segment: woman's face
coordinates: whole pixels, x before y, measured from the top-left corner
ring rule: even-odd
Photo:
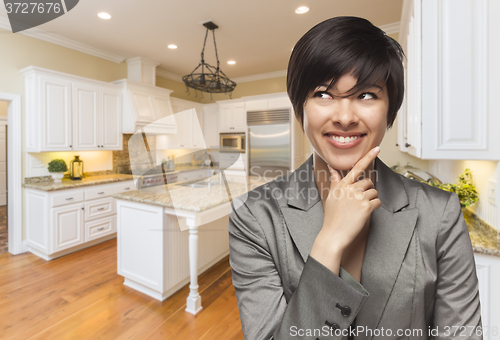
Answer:
[[[389,102],[387,88],[383,82],[368,88],[363,89],[345,98],[340,98],[339,95],[343,95],[356,84],[357,78],[347,74],[340,78],[330,90],[326,91],[328,84],[321,85],[311,93],[304,106],[304,131],[311,144],[320,157],[333,168],[339,170],[350,170],[358,160],[374,147],[380,144],[386,131]]]

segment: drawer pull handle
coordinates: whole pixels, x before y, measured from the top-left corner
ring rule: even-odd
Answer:
[[[74,198],[72,197],[68,197],[70,198],[66,198],[66,200],[72,200]]]
[[[106,209],[103,207],[99,208],[96,210],[100,211]]]
[[[101,227],[96,230],[100,231],[104,229],[104,228],[105,227]]]
[[[131,187],[128,187],[124,188],[124,190],[129,190],[130,188]]]
[[[104,194],[104,192],[100,192],[98,193],[99,195]]]

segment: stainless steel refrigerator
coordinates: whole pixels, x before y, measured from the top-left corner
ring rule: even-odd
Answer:
[[[291,166],[291,153],[290,140],[291,136],[290,117],[290,110],[257,111],[251,111],[247,112],[248,139],[248,174],[257,176],[259,175],[273,178],[290,172]]]

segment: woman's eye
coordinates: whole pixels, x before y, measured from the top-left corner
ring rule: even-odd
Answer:
[[[378,97],[374,94],[372,93],[367,92],[369,93],[363,93],[358,97],[361,99],[369,100],[371,99],[375,99]]]
[[[323,91],[319,91],[314,94],[314,97],[324,99],[329,99],[333,97],[327,92]]]

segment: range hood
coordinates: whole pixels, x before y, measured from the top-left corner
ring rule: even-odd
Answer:
[[[123,133],[134,133],[140,131],[146,132],[150,134],[173,134],[177,133],[177,128],[170,99],[170,95],[173,91],[163,88],[155,86],[156,82],[156,68],[158,64],[141,57],[127,59],[128,71],[128,78],[112,82],[123,88],[123,114],[122,119],[123,129]]]

